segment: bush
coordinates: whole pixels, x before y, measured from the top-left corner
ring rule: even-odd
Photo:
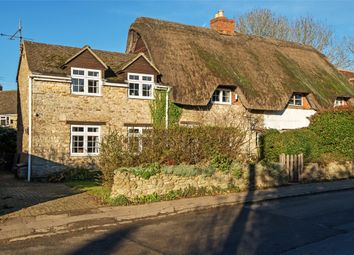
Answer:
[[[211,165],[221,171],[225,172],[229,172],[232,162],[232,160],[226,156],[218,153],[216,153],[213,157],[211,161]]]
[[[161,171],[167,174],[170,174],[178,176],[195,176],[200,175],[211,176],[215,172],[215,168],[212,165],[205,167],[193,165],[179,164],[181,165],[171,166],[164,166]]]
[[[144,166],[135,167],[125,168],[121,168],[117,169],[120,171],[125,171],[133,173],[135,176],[139,176],[143,178],[144,179],[148,179],[152,176],[156,175],[156,174],[160,173],[160,166],[158,163],[154,163],[152,164],[148,164]]]
[[[11,128],[8,128],[0,127],[0,154],[3,153],[16,153],[16,149],[17,145],[16,144],[17,140],[16,135],[16,130]]]
[[[262,151],[263,157],[266,162],[277,162],[279,159],[279,155],[283,153],[288,154],[297,154],[304,153],[304,160],[307,162],[318,159],[320,154],[319,149],[318,140],[318,136],[312,131],[306,128],[301,129],[286,131],[281,133],[276,130],[267,130],[264,134],[262,140]]]
[[[278,161],[280,153],[291,154],[296,154],[303,153],[305,162],[316,161],[336,161],[340,160],[345,161],[354,159],[354,108],[341,108],[320,112],[316,114],[312,117],[308,128],[286,131],[281,133],[276,130],[267,130],[262,137],[262,157],[266,162]]]
[[[81,181],[96,181],[100,179],[101,178],[101,174],[99,171],[91,169],[79,168],[68,168],[66,170],[54,173],[48,176],[48,181],[51,182],[56,182]]]
[[[164,163],[168,162],[169,165],[177,165],[183,163],[186,165],[194,165],[212,160],[217,155],[224,155],[225,158],[231,160],[243,158],[242,147],[246,139],[246,133],[237,128],[206,127],[202,127],[189,128],[183,127],[176,127],[169,129],[152,129],[147,131],[141,139],[128,139],[127,136],[116,131],[112,131],[105,137],[101,143],[101,150],[99,162],[99,166],[103,174],[103,179],[107,184],[112,184],[114,170],[123,167],[138,167],[145,164],[151,164],[155,162]],[[219,167],[226,170],[228,162],[221,162]],[[136,169],[138,172],[142,169]]]
[[[340,108],[334,109],[330,111],[324,111],[317,114],[312,117],[310,126],[309,127],[310,130],[317,134],[318,141],[322,154],[327,154],[326,157],[330,159],[329,155],[332,154],[332,160],[340,159],[345,160],[354,160],[354,107],[350,108]]]

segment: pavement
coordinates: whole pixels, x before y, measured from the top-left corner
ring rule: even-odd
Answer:
[[[60,231],[39,235],[35,238],[31,237],[12,239],[5,243],[0,243],[0,254],[71,254],[75,255],[88,254],[122,254],[126,255],[139,254],[260,254],[275,254],[350,255],[354,254],[354,189],[340,191],[326,192],[248,203],[244,203],[200,210],[179,214],[142,220],[135,220],[129,223],[116,223],[112,220],[104,219],[92,221],[85,228],[85,223],[78,223],[73,231]],[[248,197],[253,198],[253,192],[249,191]]]
[[[264,190],[236,193],[214,196],[199,197],[131,206],[103,207],[94,203],[89,199],[81,198],[65,205],[64,203],[65,210],[61,208],[43,214],[25,215],[19,214],[19,217],[2,217],[2,222],[0,222],[0,242],[17,241],[78,231],[89,228],[93,229],[105,225],[128,223],[140,219],[144,219],[164,217],[178,214],[240,204],[282,199],[292,197],[304,196],[312,194],[349,190],[354,189],[354,179],[350,179],[340,181],[305,184],[298,184]],[[75,194],[70,194],[65,197],[75,196]],[[57,207],[56,199],[52,200]],[[74,206],[77,201],[77,207]],[[87,206],[82,208],[81,205]]]

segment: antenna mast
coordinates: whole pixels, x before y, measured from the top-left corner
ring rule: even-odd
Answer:
[[[16,32],[15,33],[11,35],[10,33],[10,35],[8,34],[0,33],[0,36],[8,37],[9,40],[12,40],[19,39],[20,43],[20,45],[23,41],[23,39],[25,39],[32,40],[28,38],[24,38],[22,34],[22,29],[23,29],[21,21],[21,20],[20,18],[18,28]]]

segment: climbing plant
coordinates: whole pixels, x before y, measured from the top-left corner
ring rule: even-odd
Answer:
[[[165,128],[166,116],[166,95],[167,91],[165,91],[155,90],[155,100],[151,101],[150,106],[153,123],[154,128]],[[169,128],[177,126],[179,122],[182,113],[182,109],[175,104],[170,100],[170,96],[169,94],[168,107],[168,126]]]

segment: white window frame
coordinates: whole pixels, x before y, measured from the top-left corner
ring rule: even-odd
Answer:
[[[10,120],[9,116],[4,115],[0,115],[0,126],[3,127],[8,127],[10,124]],[[5,121],[5,124],[3,125],[2,126],[1,121]]]
[[[99,155],[100,149],[101,131],[101,127],[96,125],[71,125],[70,128],[70,155],[73,156],[95,156]],[[73,152],[73,136],[82,136],[84,137],[83,142],[83,152],[81,153],[77,153]],[[87,151],[88,145],[88,136],[97,136],[98,138],[98,148],[97,152],[92,153],[88,153]],[[88,132],[88,128],[98,128],[98,132]],[[83,131],[73,131],[73,128],[82,128],[85,130]]]
[[[143,130],[150,129],[152,129],[152,127],[149,127],[145,126],[139,127],[129,126],[127,130],[128,132],[128,142],[129,144],[129,140],[131,137],[135,137],[139,138],[139,152],[141,152],[143,148],[143,143],[142,139],[143,135]],[[137,133],[130,133],[129,131],[131,130],[135,130],[135,129],[140,131]]]
[[[291,106],[295,106],[299,107],[303,106],[303,95],[299,93],[294,93],[289,100],[289,101],[288,105]],[[300,96],[301,98],[301,104],[299,105],[296,104],[296,96]],[[291,103],[291,98],[293,101],[293,103]]]
[[[154,75],[149,74],[135,73],[129,73],[127,74],[128,86],[128,98],[139,99],[154,99]],[[130,95],[130,85],[131,83],[138,84],[139,88],[138,89],[138,96],[132,95]],[[150,96],[143,96],[143,84],[151,85],[151,92]],[[131,75],[140,77],[139,78],[138,80],[129,79]],[[146,76],[151,78],[151,81],[145,81],[143,80],[143,76]]]
[[[338,107],[346,105],[346,99],[343,97],[337,97],[334,102],[334,107]]]
[[[232,93],[230,89],[225,89],[219,88],[215,90],[212,96],[211,101],[213,104],[217,104],[230,105],[232,104]],[[224,92],[228,92],[229,94],[229,98],[228,102],[223,102],[222,97],[223,99],[223,94]],[[216,101],[213,99],[214,95],[214,93],[217,91],[219,91],[219,97],[218,101]]]
[[[71,80],[71,93],[75,95],[95,96],[101,96],[102,94],[102,79],[101,70],[91,69],[81,68],[71,67],[71,79],[83,79],[84,81],[84,91],[82,92],[77,92],[73,91],[73,83]],[[93,80],[98,81],[98,92],[96,93],[89,93],[88,90],[88,82],[89,80]],[[83,76],[81,75],[73,74],[74,69],[75,70],[84,71],[84,75]],[[98,72],[98,77],[88,76],[88,72]]]

